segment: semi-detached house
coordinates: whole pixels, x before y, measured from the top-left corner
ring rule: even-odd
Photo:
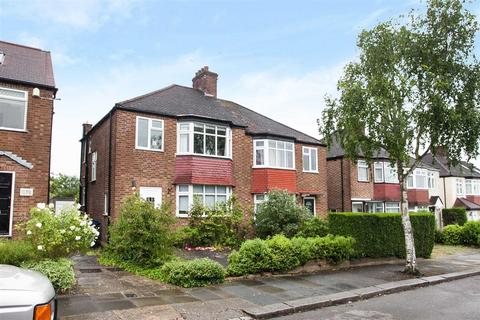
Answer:
[[[166,201],[173,205],[177,218],[187,217],[195,197],[201,200],[204,205],[212,207],[217,203],[224,202],[234,194],[247,213],[251,212],[265,200],[265,194],[272,189],[286,190],[316,215],[327,214],[326,146],[320,141],[231,101],[217,98],[217,74],[205,67],[198,71],[192,81],[193,87],[174,85],[128,100],[117,103],[94,127],[85,123],[83,130],[81,160],[81,203],[84,210],[102,224],[102,235],[109,220],[118,218],[121,200],[134,192],[139,192],[140,196],[158,205]]]

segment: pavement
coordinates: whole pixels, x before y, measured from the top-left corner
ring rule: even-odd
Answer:
[[[101,267],[94,256],[75,257],[75,266],[78,282],[78,286],[72,294],[59,297],[59,309],[60,319],[68,320],[91,319],[214,319],[234,319],[267,318],[328,305],[334,300],[341,302],[353,301],[378,295],[444,281],[444,276],[434,277],[451,273],[458,273],[452,279],[462,277],[472,270],[480,268],[480,252],[472,252],[441,257],[434,260],[420,260],[419,265],[425,279],[412,279],[401,272],[403,264],[375,266],[325,272],[315,274],[287,276],[261,277],[250,279],[241,279],[203,288],[184,289],[164,284],[160,282],[133,275],[120,269]]]

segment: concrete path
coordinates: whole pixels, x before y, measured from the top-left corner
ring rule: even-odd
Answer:
[[[76,271],[79,285],[73,295],[59,297],[59,311],[61,318],[67,320],[92,319],[231,319],[245,316],[242,310],[278,304],[289,301],[318,296],[334,294],[374,286],[380,286],[391,282],[410,279],[400,272],[403,265],[389,265],[360,268],[356,269],[299,276],[269,277],[233,281],[220,285],[203,288],[183,289],[133,275],[127,272],[112,268],[100,267],[94,257],[85,256],[76,258]],[[465,270],[480,266],[480,253],[447,256],[433,260],[421,260],[420,267],[425,276],[431,276]]]

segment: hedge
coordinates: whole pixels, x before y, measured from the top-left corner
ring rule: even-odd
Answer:
[[[394,257],[405,258],[405,245],[401,214],[399,213],[348,213],[329,213],[329,226],[331,234],[353,237],[356,241],[354,248],[356,257],[369,257],[373,258],[390,257]],[[417,257],[430,257],[433,249],[435,237],[435,219],[433,214],[429,213],[410,213],[410,218],[414,234],[416,253]]]
[[[450,225],[457,224],[461,226],[465,224],[467,221],[467,216],[465,208],[461,208],[457,207],[458,208],[443,209],[442,211],[442,215],[443,225],[445,226]]]
[[[163,280],[169,283],[187,288],[204,286],[221,283],[224,281],[226,273],[224,268],[219,263],[207,258],[201,258],[203,259],[198,259],[183,261],[174,261],[165,263],[160,270]]]

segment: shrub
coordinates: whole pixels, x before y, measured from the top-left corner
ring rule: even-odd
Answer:
[[[297,255],[295,248],[290,239],[289,239],[282,235],[277,235],[272,238],[265,241],[268,247],[269,247],[272,254],[272,258],[270,268],[273,271],[284,271],[294,269],[300,265],[300,261]]]
[[[168,206],[163,206],[159,209],[154,207],[152,203],[141,199],[137,193],[126,198],[122,204],[119,218],[109,229],[110,235],[109,242],[104,251],[105,255],[118,263],[136,265],[145,268],[158,266],[162,264],[171,257],[173,250],[173,228],[174,218],[170,211]]]
[[[227,271],[229,275],[240,275],[253,274],[271,270],[271,263],[273,256],[271,249],[268,246],[266,242],[260,239],[246,240],[241,246],[238,252],[234,251],[229,255],[228,260],[229,264],[228,265]]]
[[[311,217],[309,211],[305,208],[297,204],[294,197],[286,191],[275,190],[268,193],[266,201],[260,205],[256,214],[255,225],[254,223],[256,235],[263,239],[277,234],[283,234],[288,237],[293,237],[299,230],[303,223]]]
[[[31,262],[33,261],[23,263],[21,267],[25,268],[40,272],[48,278],[54,287],[57,292],[64,292],[68,290],[76,283],[74,269],[73,271],[72,263],[69,259],[61,258],[57,260],[48,259],[36,262]]]
[[[31,209],[30,214],[31,218],[26,225],[26,230],[27,240],[29,240],[40,256],[51,258],[67,257],[74,254],[86,252],[90,247],[94,246],[99,233],[95,228],[91,219],[74,207],[62,210],[60,214],[55,214],[52,207],[46,207],[45,204],[38,204],[36,208]]]
[[[328,225],[327,221],[324,220],[318,217],[314,217],[311,219],[309,219],[305,221],[304,222],[300,227],[296,235],[298,237],[315,237],[317,236],[322,237],[326,236],[329,232]]]
[[[199,259],[185,261],[174,261],[164,264],[161,269],[161,273],[164,281],[176,285],[184,287],[195,287],[221,283],[224,281],[226,273],[225,269],[218,263],[207,258]]]
[[[377,258],[382,257],[394,257],[405,258],[405,245],[401,214],[397,213],[329,213],[329,227],[332,234],[352,237],[356,240],[354,248],[356,256]],[[411,213],[410,216],[414,235],[416,252],[417,256],[426,258],[430,257],[434,245],[435,229],[435,219],[433,214],[429,213]]]
[[[444,243],[443,234],[441,230],[437,229],[435,231],[435,243],[439,244],[443,244]]]
[[[463,245],[470,246],[479,246],[480,244],[480,222],[469,221],[463,225],[461,233],[461,242]]]
[[[19,240],[0,240],[0,264],[7,264],[9,265],[20,266],[22,262],[33,260],[37,258],[35,251],[31,243],[27,241]]]
[[[221,204],[212,209],[209,209],[196,201],[189,214],[189,225],[178,230],[176,237],[176,245],[183,246],[218,246],[237,247],[245,240],[247,233],[247,224],[244,220],[243,211],[233,195],[225,204]]]
[[[353,247],[355,243],[354,239],[350,237],[327,235],[329,236],[323,237],[317,237],[308,239],[310,243],[310,259],[325,259],[328,263],[333,265],[338,264],[350,258],[354,253]]]
[[[448,225],[444,227],[443,232],[443,240],[444,244],[449,245],[459,245],[461,244],[462,232],[463,228],[458,225],[454,224],[452,225]]]
[[[449,209],[443,209],[442,211],[442,215],[443,225],[445,226],[455,224],[457,224],[461,226],[465,224],[467,221],[467,217],[465,208],[451,208]]]

